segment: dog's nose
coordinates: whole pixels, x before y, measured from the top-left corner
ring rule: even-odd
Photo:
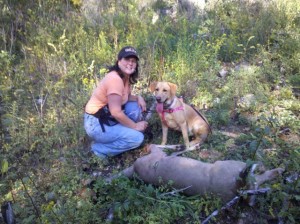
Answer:
[[[160,103],[161,101],[161,97],[156,97],[156,101]]]

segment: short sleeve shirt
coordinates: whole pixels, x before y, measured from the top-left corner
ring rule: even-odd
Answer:
[[[128,80],[126,80],[124,84],[124,82],[121,78],[117,72],[113,71],[109,73],[98,83],[98,84],[96,88],[94,90],[85,108],[85,112],[90,114],[94,114],[100,109],[104,106],[108,104],[108,95],[112,94],[116,94],[122,97],[122,105],[126,103],[128,99],[130,92],[130,85]]]

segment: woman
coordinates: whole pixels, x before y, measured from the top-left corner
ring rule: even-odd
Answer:
[[[111,157],[132,149],[139,147],[142,143],[144,139],[143,131],[145,130],[148,124],[146,121],[141,121],[142,115],[142,111],[146,111],[146,104],[142,96],[135,96],[131,94],[131,86],[137,82],[138,74],[138,62],[139,58],[135,49],[130,46],[122,48],[118,55],[118,59],[114,66],[110,67],[108,72],[105,77],[101,80],[92,94],[85,108],[84,125],[86,132],[93,141],[91,148],[96,155],[102,158]]]

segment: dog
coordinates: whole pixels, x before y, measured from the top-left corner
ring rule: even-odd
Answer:
[[[157,102],[156,109],[159,115],[161,121],[162,127],[162,140],[161,145],[166,145],[167,141],[168,129],[170,128],[182,132],[183,137],[186,150],[194,150],[196,147],[204,142],[211,131],[210,127],[206,118],[195,109],[189,105],[184,103],[183,101],[176,96],[177,85],[169,82],[152,82],[149,88],[151,92],[153,92]],[[189,138],[191,135],[195,137],[190,143]]]
[[[249,179],[248,174],[250,169],[245,162],[231,160],[221,161],[217,161],[213,163],[207,163],[197,160],[185,157],[175,156],[169,156],[162,150],[153,144],[148,146],[149,154],[139,158],[135,161],[133,165],[114,176],[107,179],[107,181],[111,181],[116,178],[121,176],[125,176],[129,178],[136,176],[145,182],[157,186],[172,183],[172,187],[176,189],[183,189],[182,192],[187,195],[198,195],[202,196],[209,195],[213,195],[219,197],[224,203],[236,196],[238,192],[241,188],[248,187],[256,190],[260,185],[277,177],[285,170],[281,168],[277,168],[270,170],[266,170],[259,174],[255,174]]]

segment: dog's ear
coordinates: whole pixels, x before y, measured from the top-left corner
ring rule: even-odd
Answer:
[[[153,92],[154,92],[155,88],[156,88],[157,82],[152,82],[149,87],[150,91]]]
[[[175,96],[176,94],[177,89],[177,85],[172,83],[168,82],[168,84],[170,87],[171,92],[172,96]]]

